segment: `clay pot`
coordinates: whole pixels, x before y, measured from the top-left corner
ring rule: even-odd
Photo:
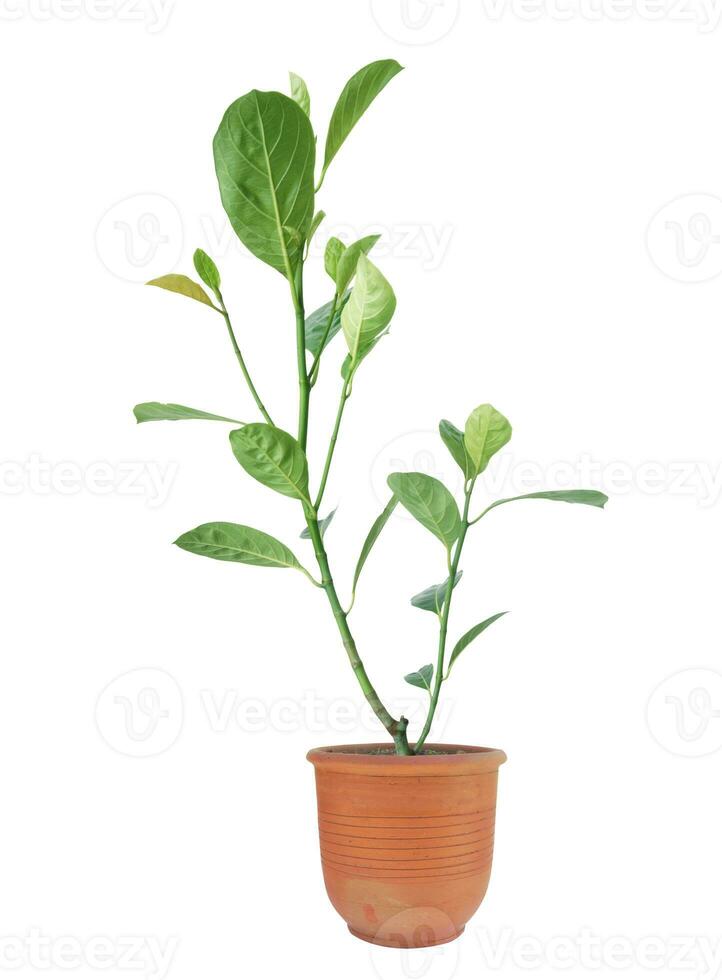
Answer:
[[[322,866],[328,897],[355,936],[375,944],[408,948],[446,943],[458,937],[484,897],[490,877],[493,846],[498,769],[507,759],[501,750],[459,745],[426,745],[432,753],[414,757],[370,753],[388,749],[388,744],[335,746],[313,749],[306,756],[315,767]]]

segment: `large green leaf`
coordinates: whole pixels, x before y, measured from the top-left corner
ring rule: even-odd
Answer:
[[[352,588],[352,592],[355,593],[358,581],[363,568],[375,543],[389,519],[395,508],[398,502],[396,497],[392,496],[389,502],[373,524],[365,540],[355,569]]]
[[[180,536],[174,543],[184,550],[200,555],[224,561],[232,561],[267,567],[287,567],[302,570],[302,567],[291,551],[277,539],[261,531],[242,525],[226,522],[214,522],[204,524]]]
[[[298,75],[293,72],[289,72],[291,92],[291,97],[299,106],[307,116],[310,116],[310,95],[305,81]]]
[[[307,317],[305,327],[305,347],[312,355],[317,356],[337,334],[341,328],[341,317],[342,311],[351,294],[347,293],[338,304],[335,299],[328,302]],[[334,304],[336,307],[332,321],[329,328],[329,320]]]
[[[511,426],[507,419],[489,404],[483,404],[474,409],[467,420],[465,428],[464,439],[466,449],[472,461],[476,476],[484,471],[493,455],[509,442],[512,432]]]
[[[180,405],[169,403],[149,402],[136,405],[133,410],[138,423],[163,420],[193,420],[197,419],[208,420],[214,420],[244,425],[239,420],[213,414]]]
[[[195,269],[203,282],[215,292],[220,288],[221,282],[220,273],[214,261],[206,252],[201,249],[197,249],[194,254],[193,259]]]
[[[339,257],[337,262],[335,279],[336,279],[337,294],[341,295],[347,289],[355,275],[359,259],[362,254],[367,255],[382,236],[374,234],[362,238],[348,246]]]
[[[469,644],[495,622],[508,613],[506,611],[494,615],[473,627],[462,636],[456,644],[452,652],[447,669],[446,676],[448,676],[454,663],[458,657]]]
[[[446,487],[438,479],[422,473],[400,473],[391,474],[388,478],[388,485],[404,507],[425,527],[429,530],[450,550],[461,532],[461,519],[456,502]]]
[[[310,503],[308,489],[308,466],[305,454],[296,440],[285,431],[264,423],[252,423],[230,433],[231,446],[238,462],[250,475],[263,484],[280,493]]]
[[[311,224],[314,211],[314,188],[315,139],[307,114],[290,98],[278,92],[261,92],[254,90],[234,102],[225,113],[214,140],[214,157],[223,206],[237,235],[251,252],[283,274],[287,273],[286,260],[293,273],[299,260],[302,246]]]
[[[396,305],[396,298],[390,285],[381,273],[362,252],[358,260],[356,281],[350,297],[342,313],[341,324],[349,350],[352,367],[357,366],[390,324]]]
[[[370,105],[387,84],[403,67],[394,60],[381,60],[365,66],[348,81],[339,98],[332,115],[326,141],[324,163],[321,179],[322,181],[331,162],[354,127]]]
[[[509,498],[500,499],[486,508],[485,513],[501,505],[518,500],[535,499],[543,499],[578,504],[583,504],[603,508],[608,501],[608,497],[603,493],[595,490],[581,489],[579,490],[540,491]]]
[[[216,309],[212,301],[203,288],[198,284],[185,275],[177,274],[170,274],[147,282],[146,284],[174,292],[195,300]]]
[[[439,425],[439,431],[441,438],[452,456],[459,466],[464,474],[466,480],[471,479],[474,475],[474,465],[467,452],[464,440],[464,433],[447,420],[442,420]]]
[[[411,604],[420,609],[433,612],[440,616],[446,599],[449,583],[449,578],[442,583],[428,587],[416,595],[412,597]],[[455,589],[464,572],[458,571],[453,586]]]
[[[419,670],[406,675],[404,678],[406,682],[412,685],[426,690],[431,694],[431,683],[434,670],[433,665],[429,664],[420,668]]]

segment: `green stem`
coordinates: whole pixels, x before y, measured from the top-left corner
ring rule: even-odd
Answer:
[[[260,397],[251,378],[236,338],[231,322],[229,314],[226,307],[220,290],[216,290],[216,295],[221,307],[220,311],[225,321],[230,339],[238,362],[245,380],[257,406],[269,426],[274,424]]]
[[[348,386],[348,382],[345,381],[343,387],[332,434],[328,450],[320,485],[315,503],[315,508],[318,512],[323,497],[330,470],[335,449],[345,406],[350,394]]]
[[[296,321],[297,363],[299,386],[298,441],[304,451],[306,451],[308,432],[308,424],[310,393],[311,386],[307,366],[305,344],[305,312],[303,294],[303,263],[299,256],[299,261],[295,283],[292,283],[292,296],[294,304]]]
[[[321,583],[329,602],[351,666],[364,695],[376,716],[394,740],[397,755],[411,755],[406,734],[407,720],[402,716],[397,720],[388,712],[371,682],[360,657],[344,611],[338,597],[318,524],[317,516],[307,508],[306,513],[307,524],[322,577]]]
[[[414,753],[419,754],[425,742],[430,730],[436,710],[443,681],[445,652],[452,595],[465,538],[470,525],[468,519],[473,482],[465,495],[465,503],[462,518],[461,531],[456,543],[454,554],[449,567],[449,582],[440,621],[439,638],[436,669],[433,689],[428,712],[422,731],[414,746]]]

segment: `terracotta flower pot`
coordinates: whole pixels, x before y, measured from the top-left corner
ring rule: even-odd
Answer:
[[[322,866],[328,897],[355,936],[375,944],[408,948],[441,944],[457,938],[484,898],[490,875],[493,847],[498,768],[507,758],[501,750],[457,745],[428,745],[429,754],[413,757],[371,753],[389,749],[386,744],[334,746],[312,749],[307,757],[315,767]]]

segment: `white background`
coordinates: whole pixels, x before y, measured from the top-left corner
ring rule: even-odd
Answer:
[[[721,680],[720,635],[722,150],[719,4],[488,0],[320,2],[118,1],[1,0],[3,357],[2,362],[2,625],[0,859],[0,970],[16,976],[227,978],[242,976],[390,977],[567,976],[715,976],[703,963],[719,943]],[[313,774],[303,755],[313,745],[375,738],[322,597],[299,575],[200,560],[171,546],[176,535],[210,519],[246,522],[278,535],[311,562],[294,503],[250,482],[228,451],[226,425],[200,422],[135,426],[130,408],[141,400],[173,401],[245,419],[253,415],[219,316],[199,305],[139,283],[170,271],[192,273],[191,252],[200,245],[217,259],[243,346],[263,394],[282,425],[295,426],[293,325],[283,278],[245,253],[223,222],[210,143],[225,106],[251,87],[286,89],[288,68],[306,77],[321,143],[337,93],[356,68],[385,56],[405,65],[342,148],[318,200],[329,216],[319,239],[384,231],[376,258],[398,294],[394,327],[358,376],[326,500],[340,508],[327,538],[344,596],[362,538],[383,503],[386,472],[422,468],[453,481],[456,474],[433,430],[442,416],[461,424],[474,405],[489,400],[510,418],[516,433],[478,494],[481,499],[572,482],[610,493],[607,511],[533,501],[497,510],[470,535],[451,633],[504,608],[513,611],[466,652],[449,684],[436,738],[502,747],[510,758],[500,775],[497,849],[490,893],[460,942],[427,955],[375,949],[350,938],[324,894],[317,849]],[[409,595],[444,577],[443,557],[433,537],[401,514],[390,523],[365,572],[352,622],[378,688],[397,709],[416,697],[401,677],[434,657],[434,620],[408,604]],[[316,475],[337,394],[341,339],[330,351],[314,403],[310,448]],[[310,308],[330,298],[317,257],[306,288]],[[564,970],[555,936],[572,952]],[[520,959],[525,936],[537,953]],[[169,960],[156,969],[158,943]]]

